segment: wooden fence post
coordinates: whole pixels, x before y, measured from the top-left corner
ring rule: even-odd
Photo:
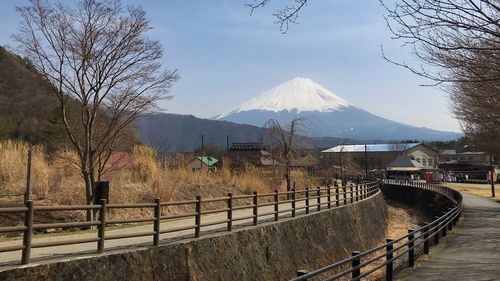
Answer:
[[[274,190],[274,220],[277,221],[278,221],[279,217],[279,194],[278,190]]]
[[[305,189],[305,206],[306,214],[309,214],[309,189],[307,186]]]
[[[349,185],[350,191],[350,199],[351,205],[354,201],[354,186],[352,183]]]
[[[321,191],[319,185],[317,188],[317,211],[319,212],[321,209]]]
[[[342,186],[343,192],[344,205],[347,205],[347,188],[345,184]]]
[[[227,231],[232,231],[232,222],[233,204],[233,195],[232,193],[228,193],[227,208],[228,208],[227,215]]]
[[[99,213],[99,220],[100,222],[98,226],[98,237],[99,239],[97,243],[97,252],[99,253],[103,253],[104,251],[105,236],[106,218],[106,199],[101,199],[100,202],[101,208],[100,206]]]
[[[328,188],[327,191],[328,200],[326,201],[328,202],[327,205],[328,209],[331,209],[331,186],[329,185],[326,187]]]
[[[256,192],[253,192],[253,224],[254,226],[258,224],[258,192],[254,191]]]
[[[33,201],[27,199],[26,204],[27,208],[28,208],[25,214],[25,225],[23,225],[27,228],[24,230],[23,241],[23,245],[24,247],[22,251],[22,259],[21,263],[24,264],[28,264],[30,261],[31,245],[32,235],[33,225],[34,209],[34,205]]]
[[[339,191],[339,187],[337,183],[335,183],[336,195],[335,194],[336,201],[336,205],[338,208],[340,204]]]
[[[153,244],[154,246],[158,246],[159,244],[160,233],[161,213],[161,203],[159,198],[156,198],[155,200],[154,215],[155,219],[154,224],[154,231]]]
[[[200,237],[201,231],[201,196],[199,195],[196,196],[195,215],[195,238],[196,238]]]

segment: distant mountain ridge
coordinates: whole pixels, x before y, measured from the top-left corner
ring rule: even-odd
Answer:
[[[285,125],[295,118],[302,117],[307,117],[312,125],[311,136],[318,137],[325,136],[354,139],[375,139],[384,140],[417,139],[427,141],[439,140],[443,141],[455,139],[461,136],[460,133],[440,131],[422,127],[418,127],[386,119],[359,108],[310,79],[300,77],[288,81],[265,92],[229,111],[215,117],[216,120],[225,120],[247,125],[262,126],[268,119],[275,119]],[[414,114],[421,114],[420,111]]]
[[[135,123],[139,141],[155,147],[161,152],[193,151],[201,145],[201,135],[204,135],[206,144],[216,144],[223,150],[226,145],[226,136],[229,136],[229,142],[253,142],[261,140],[265,134],[264,129],[260,128],[269,119],[274,118],[284,124],[295,116],[310,116],[312,121],[320,121],[309,128],[309,142],[312,147],[326,149],[346,141],[350,143],[363,143],[375,139],[382,141],[408,139],[428,140],[423,135],[439,140],[448,138],[450,133],[415,127],[384,119],[352,106],[349,102],[337,96],[310,79],[298,78],[292,83],[278,87],[244,105],[229,112],[217,120],[200,119],[190,115],[183,115],[158,113],[142,115]],[[35,143],[46,144],[50,150],[60,149],[62,143],[67,143],[66,135],[60,124],[56,98],[48,92],[49,85],[28,62],[0,47],[0,139],[5,138],[23,139]],[[328,124],[340,120],[341,126],[324,129],[322,123]],[[402,134],[406,129],[408,134]]]
[[[234,142],[256,142],[265,138],[265,133],[264,129],[256,126],[239,124],[231,122],[196,118],[195,116],[163,113],[154,113],[152,114],[145,114],[135,121],[135,125],[138,131],[138,136],[140,141],[157,149],[161,152],[169,152],[192,151],[201,146],[201,135],[203,135],[205,144],[213,144],[218,145],[220,149],[224,149],[227,145],[225,137],[229,136],[229,145]],[[307,142],[311,147],[320,148],[328,148],[336,145],[342,143],[344,139],[325,137],[323,138],[310,138]]]

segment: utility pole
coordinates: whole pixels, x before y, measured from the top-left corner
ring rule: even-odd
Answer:
[[[31,187],[30,182],[31,184],[32,163],[32,147],[30,144],[28,152],[27,171],[26,186],[26,188],[24,196],[24,202],[25,206],[27,203],[29,199],[30,201],[30,191]]]
[[[200,158],[200,172],[203,168],[203,158],[204,142],[204,136],[202,133],[201,138],[201,146],[200,155],[201,153]]]
[[[493,158],[491,152],[490,154],[490,171],[491,189],[492,197],[495,197],[495,189],[494,178],[494,174],[495,170],[493,164]]]
[[[229,135],[227,135],[226,138],[226,152],[230,151],[229,150]]]
[[[340,158],[340,163],[341,177],[341,181],[343,187],[344,184],[344,173],[343,168],[342,153],[343,148],[342,147],[339,154]]]
[[[368,168],[367,153],[367,146],[365,143],[364,148],[364,154],[365,162],[364,160],[365,164],[365,178],[368,178]]]

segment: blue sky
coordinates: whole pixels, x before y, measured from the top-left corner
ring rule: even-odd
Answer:
[[[244,5],[254,0],[176,0],[162,1],[146,0],[142,1],[124,0],[126,4],[141,5],[145,10],[153,28],[148,36],[160,41],[165,49],[164,65],[171,69],[178,69],[182,79],[173,87],[174,100],[160,102],[160,106],[167,112],[189,114],[205,118],[227,111],[267,89],[298,76],[310,78],[359,107],[386,118],[418,126],[451,131],[460,131],[460,126],[450,113],[448,96],[438,88],[418,86],[429,82],[383,60],[381,52],[381,45],[387,55],[395,60],[416,63],[408,49],[401,48],[401,42],[393,41],[383,18],[384,10],[376,0],[315,0],[310,2],[300,15],[299,24],[291,26],[287,34],[281,34],[272,14],[278,7],[283,6],[286,0],[272,0],[271,5],[256,11],[251,17],[249,8]],[[0,5],[0,45],[15,46],[9,36],[16,31],[19,19],[14,6],[24,4],[25,0],[1,0]]]

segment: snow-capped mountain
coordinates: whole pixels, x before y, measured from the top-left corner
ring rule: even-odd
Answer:
[[[284,111],[291,111],[300,112],[307,111],[330,112],[350,106],[350,103],[336,95],[327,89],[313,81],[311,79],[298,77],[277,86],[244,103],[240,106],[226,113],[217,116],[216,119],[221,119],[232,114],[245,111],[256,110],[277,112]]]
[[[422,127],[417,127],[386,119],[356,107],[347,101],[310,79],[300,77],[288,81],[264,92],[239,106],[225,113],[218,115],[215,119],[260,126],[270,119],[276,119],[283,125],[298,117],[308,117],[309,129],[311,136],[327,136],[356,139],[385,140],[407,139],[430,140],[448,140],[460,137],[459,133],[439,131]],[[413,112],[409,111],[408,114],[422,114],[422,112]]]

